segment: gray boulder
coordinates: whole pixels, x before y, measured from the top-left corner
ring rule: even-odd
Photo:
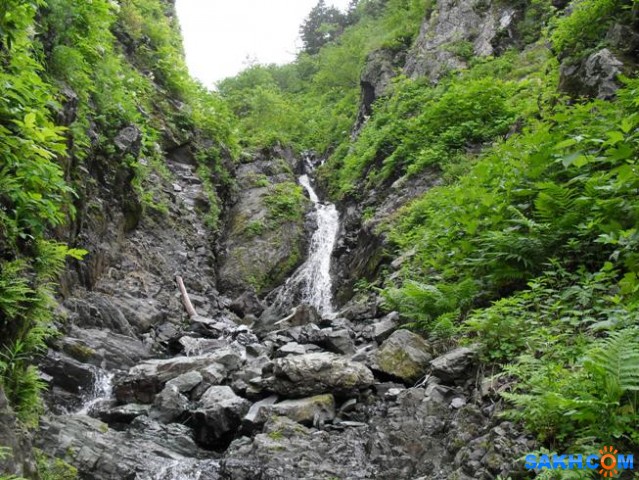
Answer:
[[[311,426],[318,426],[335,418],[335,401],[332,394],[324,394],[306,398],[291,400],[287,400],[274,404],[267,409],[274,414],[287,417],[297,422]]]
[[[233,435],[240,425],[243,418],[250,408],[250,402],[236,395],[229,386],[211,386],[204,394],[199,402],[199,407],[192,412],[193,423],[196,441],[201,445],[210,448],[224,446],[229,443]]]
[[[151,403],[155,395],[161,391],[165,383],[185,373],[192,371],[200,371],[205,380],[208,370],[214,369],[217,374],[215,384],[227,377],[234,371],[238,369],[243,361],[241,356],[235,349],[225,348],[209,354],[191,357],[177,357],[161,360],[148,360],[130,369],[128,373],[116,379],[114,383],[114,394],[120,403]]]
[[[361,389],[371,386],[374,382],[373,374],[365,365],[351,361],[343,357],[330,353],[322,352],[296,356],[290,356],[274,360],[273,365],[274,376],[265,380],[269,389],[282,395],[297,397],[303,397],[325,393],[348,394],[355,394]]]
[[[155,398],[149,414],[149,417],[162,423],[172,423],[179,420],[184,414],[188,407],[188,399],[180,393],[177,387],[173,385],[171,386],[167,385]]]
[[[576,63],[569,59],[564,61],[560,67],[560,76],[559,89],[575,97],[585,96],[606,99],[614,98],[615,93],[621,86],[617,78],[622,72],[623,64],[609,49],[605,48],[590,55],[586,59]]]
[[[392,312],[387,315],[377,322],[373,324],[372,331],[372,335],[375,341],[381,343],[387,339],[399,326],[399,314],[396,312]]]
[[[460,347],[448,352],[446,354],[436,358],[429,363],[432,370],[432,374],[444,381],[453,382],[460,379],[466,378],[473,373],[472,370],[477,359],[477,352],[473,349],[464,347]]]
[[[178,376],[166,383],[166,387],[174,387],[181,393],[187,393],[191,391],[203,381],[203,377],[201,373],[197,371],[191,371]]]
[[[212,462],[200,459],[210,454],[199,449],[192,439],[190,429],[183,425],[177,424],[163,425],[144,416],[135,419],[126,432],[115,430],[98,420],[84,416],[60,416],[53,418],[43,417],[36,445],[56,457],[64,459],[78,469],[81,478],[94,478],[104,480],[121,480],[126,478],[167,479],[160,474],[172,465],[184,463],[188,464],[197,463],[203,473],[199,480],[217,480],[217,469]]]
[[[407,330],[397,330],[383,343],[375,356],[376,368],[380,371],[409,383],[413,383],[420,379],[426,372],[432,358],[430,346],[427,341],[420,336]]]

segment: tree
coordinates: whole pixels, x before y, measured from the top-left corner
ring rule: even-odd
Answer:
[[[318,53],[321,47],[337,38],[343,31],[347,23],[347,16],[334,7],[326,5],[324,0],[319,0],[317,4],[311,11],[306,19],[300,28],[300,33],[304,46],[304,51],[312,55]]]

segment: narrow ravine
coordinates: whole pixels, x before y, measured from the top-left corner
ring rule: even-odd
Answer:
[[[43,418],[37,446],[74,464],[87,480],[289,480],[449,478],[465,464],[464,458],[479,455],[503,456],[487,448],[507,431],[509,445],[501,450],[522,452],[530,444],[507,424],[492,425],[479,409],[490,407],[478,397],[473,405],[476,353],[463,346],[434,359],[433,346],[418,335],[401,328],[397,313],[388,314],[352,303],[337,309],[332,300],[331,259],[341,221],[335,205],[322,202],[313,187],[310,168],[299,179],[314,208],[308,213],[316,225],[308,244],[308,257],[280,288],[272,302],[245,291],[232,301],[214,288],[215,275],[199,210],[202,188],[191,163],[170,162],[175,178],[169,191],[175,200],[167,207],[174,226],[170,231],[161,224],[144,224],[129,235],[117,251],[120,259],[92,292],[82,292],[65,302],[71,327],[42,365],[51,379],[50,413]],[[187,319],[173,277],[182,275],[198,315]],[[267,314],[279,302],[295,307],[293,314]]]

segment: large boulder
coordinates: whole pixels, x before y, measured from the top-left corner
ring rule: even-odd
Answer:
[[[225,446],[229,443],[233,435],[240,425],[243,418],[250,408],[250,402],[236,395],[229,386],[211,386],[204,394],[199,402],[199,406],[192,414],[196,440],[199,444],[208,448],[217,448]]]
[[[335,401],[332,394],[325,394],[312,397],[292,400],[287,400],[272,405],[269,409],[272,413],[289,418],[297,422],[309,425],[317,426],[322,425],[325,421],[329,421],[335,419]]]
[[[269,389],[277,393],[291,397],[302,397],[326,393],[334,393],[340,395],[355,394],[361,389],[371,386],[374,382],[373,374],[365,365],[351,361],[343,357],[327,352],[322,352],[276,359],[273,363],[273,376],[265,380]]]
[[[150,418],[154,419],[162,423],[171,423],[179,420],[184,414],[188,407],[188,400],[178,389],[175,385],[167,385],[155,398],[149,414]]]
[[[205,380],[210,379],[207,374],[212,368],[215,372],[214,383],[219,383],[239,368],[243,361],[240,353],[231,348],[224,348],[205,355],[190,357],[177,357],[161,360],[148,360],[130,369],[128,373],[116,379],[114,383],[114,392],[117,399],[122,403],[151,403],[157,393],[161,391],[167,382],[191,371],[199,371]]]
[[[429,363],[432,370],[432,374],[444,381],[451,382],[468,377],[470,375],[477,359],[477,351],[471,348],[461,347],[450,351],[442,356],[436,358]]]
[[[310,210],[311,203],[299,194],[296,176],[293,169],[296,159],[292,151],[276,147],[258,153],[249,161],[238,166],[235,176],[240,187],[235,202],[228,213],[222,236],[219,263],[219,286],[222,291],[233,297],[251,289],[262,295],[278,285],[302,262],[307,243],[304,214]],[[277,210],[277,201],[288,195],[296,195],[294,207],[283,213]]]
[[[206,457],[208,453],[199,449],[192,439],[192,434],[188,427],[178,424],[163,425],[144,416],[137,417],[125,432],[112,429],[100,421],[86,416],[59,416],[53,418],[43,417],[37,440],[37,446],[58,458],[62,458],[78,468],[81,478],[92,478],[104,480],[140,479],[149,480],[173,480],[181,476],[166,476],[166,472],[171,470],[174,465],[196,465],[201,473],[197,478],[201,480],[218,480],[216,463],[209,460],[198,460]]]
[[[413,383],[420,379],[426,372],[432,358],[430,345],[422,337],[407,330],[397,330],[382,344],[375,357],[376,367],[379,371],[397,378],[409,383]]]
[[[381,344],[383,342],[399,327],[399,314],[396,312],[392,312],[387,315],[378,321],[373,324],[372,329],[372,336],[374,340]]]
[[[610,99],[614,97],[615,93],[621,86],[618,77],[623,71],[623,64],[609,49],[605,48],[592,54],[584,60],[576,62],[570,59],[565,60],[560,67],[560,76],[559,89],[575,97],[594,97],[602,99]]]
[[[139,340],[130,336],[119,334],[109,330],[95,329],[84,329],[72,327],[68,335],[62,336],[58,342],[59,348],[67,354],[80,362],[93,364],[102,368],[112,369],[132,366],[144,359],[150,358],[151,354],[147,346]]]

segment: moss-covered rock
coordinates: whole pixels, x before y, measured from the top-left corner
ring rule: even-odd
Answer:
[[[220,257],[219,285],[222,290],[232,295],[236,295],[248,290],[264,293],[279,285],[302,261],[307,244],[307,232],[305,228],[305,216],[311,205],[293,173],[296,161],[291,151],[274,150],[258,154],[252,161],[240,165],[237,172],[237,178],[240,189],[235,202],[229,213],[224,231],[222,253]]]
[[[376,356],[377,369],[384,373],[400,379],[408,383],[414,383],[424,375],[432,358],[430,345],[422,337],[407,330],[398,330],[391,335],[382,345]]]

